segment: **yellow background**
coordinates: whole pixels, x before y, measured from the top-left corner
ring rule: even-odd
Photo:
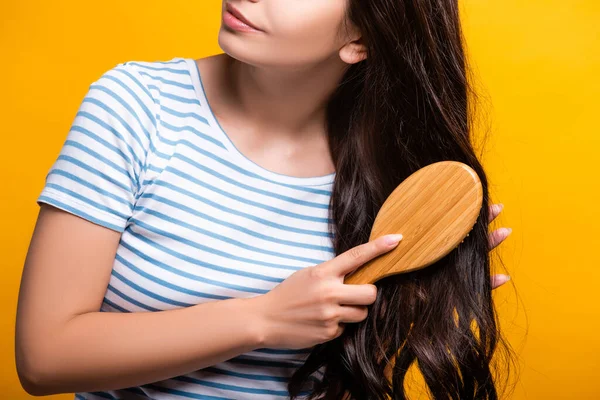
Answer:
[[[600,4],[597,0],[514,0],[492,1],[470,0],[461,2],[468,46],[483,89],[491,134],[485,161],[491,181],[493,199],[506,205],[496,226],[512,226],[513,233],[497,250],[516,284],[497,290],[496,297],[507,336],[517,351],[520,374],[511,399],[600,399],[600,310],[598,296],[600,278],[598,224],[600,215],[599,176],[600,46],[599,38]],[[14,365],[14,324],[18,287],[28,243],[38,210],[35,200],[43,185],[46,172],[55,159],[88,85],[116,63],[129,60],[166,60],[176,56],[197,57],[218,53],[217,34],[220,24],[220,1],[171,0],[166,2],[146,0],[59,1],[0,1],[0,197],[2,213],[0,243],[2,247],[0,305],[0,399],[30,399],[20,387]],[[71,399],[73,395],[56,395],[49,399]]]

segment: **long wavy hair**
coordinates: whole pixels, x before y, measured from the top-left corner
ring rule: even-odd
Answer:
[[[405,382],[409,368],[416,363],[433,399],[498,399],[498,377],[491,359],[501,343],[506,356],[500,360],[510,360],[510,348],[501,338],[491,294],[489,245],[488,240],[488,180],[476,153],[472,135],[474,103],[477,98],[470,78],[457,0],[348,0],[347,16],[360,30],[367,49],[367,59],[349,67],[328,105],[327,113],[330,150],[336,167],[336,177],[330,202],[331,230],[337,255],[368,240],[376,214],[392,190],[414,171],[433,162],[451,160],[463,162],[477,171],[483,186],[483,205],[476,225],[459,247],[433,265],[415,272],[389,277],[377,282],[378,296],[365,321],[347,325],[343,334],[334,340],[315,346],[303,366],[296,370],[288,385],[291,399],[296,398],[317,370],[324,366],[324,376],[311,392],[309,399],[387,399],[407,399]],[[395,359],[390,379],[386,378],[385,369]]]

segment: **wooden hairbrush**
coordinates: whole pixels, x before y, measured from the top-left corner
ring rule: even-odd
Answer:
[[[357,284],[374,283],[382,278],[427,267],[445,256],[458,246],[474,227],[481,209],[483,197],[481,182],[475,171],[466,164],[455,161],[441,161],[426,166],[418,170],[405,179],[388,197],[378,212],[371,231],[370,241],[387,234],[401,233],[404,237],[395,248],[367,262],[344,278],[344,284]]]

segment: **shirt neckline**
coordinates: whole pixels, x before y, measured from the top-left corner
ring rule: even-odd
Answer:
[[[223,129],[216,118],[209,104],[203,84],[199,69],[195,60],[190,58],[185,58],[190,74],[195,92],[200,102],[201,107],[206,107],[207,112],[206,115],[210,125],[216,130],[223,140],[222,141],[225,146],[229,151],[243,167],[269,180],[287,184],[302,186],[317,186],[330,184],[334,181],[336,173],[326,175],[310,177],[298,177],[277,173],[260,166],[240,152]]]

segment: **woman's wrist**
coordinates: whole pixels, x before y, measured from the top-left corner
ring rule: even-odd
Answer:
[[[238,313],[243,322],[243,326],[248,334],[249,345],[256,349],[267,346],[268,340],[268,329],[263,312],[264,312],[265,307],[263,303],[263,295],[259,295],[251,298],[245,298],[231,299],[237,301],[232,312]]]

